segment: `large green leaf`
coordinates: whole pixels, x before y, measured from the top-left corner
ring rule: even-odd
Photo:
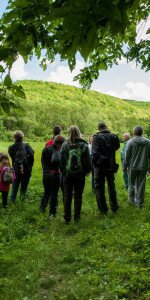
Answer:
[[[8,87],[8,88],[12,86],[12,81],[9,75],[7,75],[4,80],[4,85]]]

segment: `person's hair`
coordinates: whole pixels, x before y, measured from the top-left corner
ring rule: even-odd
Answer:
[[[54,136],[60,135],[60,134],[62,130],[62,128],[58,125],[57,125],[53,127],[53,132]]]
[[[14,135],[13,135],[15,139],[15,141],[19,141],[17,142],[22,141],[23,137],[24,137],[24,133],[22,131],[18,130],[17,129],[14,133]]]
[[[102,130],[107,128],[106,123],[103,121],[102,121],[98,123],[98,130]]]
[[[69,128],[68,133],[68,138],[69,142],[71,145],[75,144],[76,137],[77,138],[81,138],[82,136],[80,131],[78,127],[73,125]]]
[[[125,141],[129,140],[130,138],[130,133],[124,133],[123,136]]]
[[[88,141],[90,144],[92,139],[93,141],[93,135],[90,135]]]
[[[143,127],[138,125],[139,126],[134,127],[133,131],[134,135],[138,136],[142,136],[143,132]]]
[[[0,154],[0,165],[3,166],[9,166],[10,165],[9,158],[8,154],[3,152],[1,153]]]
[[[57,135],[54,139],[54,144],[57,148],[58,145],[63,146],[61,145],[65,142],[65,138],[63,136],[59,135]]]

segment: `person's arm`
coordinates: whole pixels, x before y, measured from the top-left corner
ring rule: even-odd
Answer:
[[[66,169],[66,165],[68,153],[68,144],[67,146],[66,141],[62,146],[60,150],[60,169],[62,173],[64,173]]]
[[[86,145],[85,148],[83,156],[83,161],[85,174],[88,175],[92,170],[92,164],[91,157],[88,145]]]
[[[125,168],[128,168],[130,164],[131,157],[132,153],[132,144],[129,142],[131,141],[129,141],[126,146],[124,158],[124,164]]]
[[[44,164],[43,152],[44,154],[44,150],[43,148],[41,155],[41,161],[42,169]]]
[[[8,151],[8,153],[12,160],[12,155],[11,146],[9,146]]]
[[[114,148],[115,146],[115,151],[117,151],[120,147],[120,141],[118,136],[116,135],[114,135],[115,139]]]
[[[92,147],[92,151],[91,156],[93,165],[95,165],[97,161],[98,160],[100,155],[102,152],[102,145],[98,138],[98,136],[94,136],[93,138]]]
[[[32,168],[32,167],[34,163],[34,151],[31,146],[27,143],[26,145],[26,149],[28,156],[29,164],[31,168]]]

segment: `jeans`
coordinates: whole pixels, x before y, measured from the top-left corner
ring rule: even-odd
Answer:
[[[98,208],[101,213],[107,213],[108,209],[106,201],[105,192],[105,179],[107,180],[108,188],[109,198],[111,209],[114,213],[115,212],[117,211],[119,207],[117,201],[115,185],[115,179],[114,174],[113,172],[108,170],[109,171],[102,172],[100,169],[96,168],[94,170],[95,185],[96,193],[96,197]]]
[[[82,196],[84,188],[85,182],[85,177],[86,176],[77,174],[75,175],[67,175],[69,176],[63,175],[64,199],[64,217],[65,221],[69,223],[71,220],[71,207],[73,195],[74,195],[74,221],[79,221],[80,219],[80,215],[82,204]]]
[[[60,185],[61,175],[57,174],[49,173],[45,173],[44,175],[43,173],[43,178],[44,192],[43,196],[41,200],[40,207],[41,211],[44,212],[47,206],[49,199],[50,201],[50,209],[49,211],[50,215],[56,215],[56,209],[58,205],[58,193]]]
[[[17,177],[15,181],[12,185],[12,189],[11,196],[10,195],[11,202],[15,203],[17,194],[17,193],[20,185],[20,199],[21,201],[25,200],[27,190],[30,179],[30,177]]]

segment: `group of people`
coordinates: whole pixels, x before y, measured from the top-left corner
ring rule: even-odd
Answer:
[[[106,214],[108,210],[105,194],[105,181],[107,181],[110,204],[111,209],[113,213],[117,212],[119,207],[117,199],[115,184],[115,175],[119,166],[116,162],[115,154],[120,147],[120,142],[118,136],[108,130],[105,122],[98,123],[98,132],[90,137],[89,144],[84,140],[78,127],[73,125],[68,129],[68,137],[66,140],[61,134],[61,127],[57,125],[53,129],[53,138],[46,143],[41,156],[41,160],[43,172],[43,181],[44,193],[40,203],[40,211],[44,213],[49,202],[50,208],[49,213],[51,217],[55,217],[57,212],[58,202],[58,194],[59,188],[61,188],[64,208],[64,219],[66,224],[69,224],[71,220],[71,212],[72,200],[74,197],[74,222],[77,223],[80,221],[80,217],[82,204],[82,196],[85,184],[85,177],[92,171],[92,189],[96,197],[98,209],[101,214]],[[3,207],[7,208],[7,200],[11,182],[12,188],[10,199],[12,203],[15,203],[18,190],[20,185],[20,198],[22,202],[25,198],[32,171],[34,160],[34,151],[29,144],[23,142],[24,133],[18,130],[14,134],[14,144],[8,148],[9,157],[7,153],[0,153],[0,190],[2,193],[2,199]],[[124,140],[124,145],[121,151],[121,157],[123,176],[125,187],[128,191],[129,203],[136,204],[139,208],[143,207],[146,175],[150,167],[150,140],[142,136],[143,134],[143,128],[140,126],[136,126],[133,131],[134,137],[130,139],[130,134],[126,132],[123,136]],[[12,160],[12,167],[10,166],[9,155]]]

